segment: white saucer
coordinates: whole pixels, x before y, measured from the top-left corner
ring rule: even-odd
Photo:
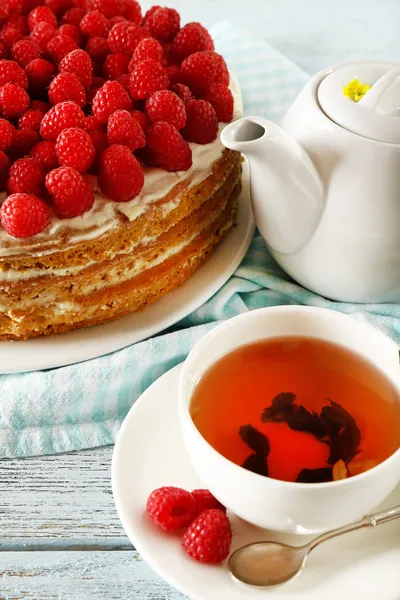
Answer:
[[[153,526],[144,514],[146,499],[151,491],[165,485],[176,485],[189,490],[203,486],[192,467],[180,433],[177,402],[177,387],[181,364],[164,375],[151,386],[134,405],[123,423],[115,446],[112,465],[112,481],[114,498],[118,513],[128,537],[143,557],[159,575],[193,600],[265,600],[272,597],[281,600],[386,600],[400,600],[400,519],[373,529],[356,532],[328,542],[313,552],[301,576],[285,585],[272,589],[256,589],[236,583],[231,577],[226,566],[213,567],[196,564],[180,549],[180,535],[166,535]],[[231,515],[234,535],[232,550],[252,541],[274,538],[269,533],[257,529]],[[400,486],[384,503],[384,508],[400,504]],[[299,544],[299,536],[274,536],[279,539]]]
[[[243,163],[242,191],[239,198],[239,206],[236,226],[219,246],[209,261],[195,273],[193,277],[182,286],[150,306],[144,312],[138,312],[109,323],[48,337],[41,337],[19,342],[7,341],[0,341],[0,374],[13,373],[53,368],[84,361],[110,353],[150,337],[173,325],[195,310],[213,296],[231,276],[239,265],[249,247],[255,228],[250,204],[249,172],[247,163]]]

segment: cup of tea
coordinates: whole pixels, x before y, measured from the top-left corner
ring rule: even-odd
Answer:
[[[186,446],[194,467],[204,484],[218,500],[239,517],[262,528],[291,533],[315,533],[339,527],[358,519],[382,502],[400,481],[400,372],[398,347],[389,337],[367,324],[335,311],[310,307],[284,306],[256,310],[228,320],[207,334],[193,349],[184,364],[179,383],[179,406],[181,426]]]

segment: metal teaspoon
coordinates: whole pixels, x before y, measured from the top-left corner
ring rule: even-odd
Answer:
[[[305,545],[297,547],[277,542],[258,542],[247,545],[237,550],[231,555],[228,565],[232,575],[238,580],[249,585],[263,587],[285,583],[301,572],[309,554],[316,546],[334,537],[365,527],[374,527],[400,517],[400,505],[390,509],[367,516],[356,522],[338,529],[328,532],[319,536]]]

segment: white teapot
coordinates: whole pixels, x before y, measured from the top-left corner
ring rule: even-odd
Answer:
[[[285,271],[300,284],[328,298],[342,301],[367,303],[400,302],[400,64],[364,62],[338,65],[320,72],[313,77],[297,98],[283,119],[281,127],[261,117],[247,117],[231,123],[222,132],[221,139],[224,146],[244,153],[250,162],[252,203],[256,223],[272,254]],[[371,87],[358,102],[344,94],[343,89],[355,78]]]

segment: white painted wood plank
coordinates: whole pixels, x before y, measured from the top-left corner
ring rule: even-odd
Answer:
[[[34,538],[36,542],[47,538],[59,543],[69,540],[76,542],[106,539],[113,543],[129,543],[124,533],[115,510],[111,492],[110,471],[112,448],[104,448],[99,450],[46,457],[32,458],[21,460],[0,460],[0,542],[12,540],[21,542]]]
[[[162,581],[145,563],[140,560],[136,552],[55,552],[45,553],[12,552],[0,554],[0,600],[144,600],[183,600],[184,596]]]

